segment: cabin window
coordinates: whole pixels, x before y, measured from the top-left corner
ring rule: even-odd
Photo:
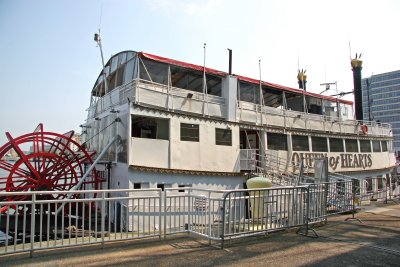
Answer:
[[[181,188],[177,191],[179,192],[185,192],[185,189],[182,189],[186,186],[184,185],[178,185],[178,187]]]
[[[124,82],[124,77],[125,65],[122,65],[118,68],[117,72],[117,76],[116,87],[121,86]]]
[[[168,119],[164,119],[151,117],[137,116],[132,116],[132,137],[143,138],[169,140],[169,123]]]
[[[181,68],[180,67],[171,65],[170,67],[171,73],[171,82],[173,87],[175,87],[193,91],[201,93],[203,92],[203,73],[198,71],[192,71]]]
[[[124,64],[126,62],[127,54],[125,53],[121,53],[120,55],[119,53],[118,60],[118,65]]]
[[[160,191],[164,191],[165,189],[165,184],[157,184],[157,188],[160,189],[162,190]]]
[[[257,104],[259,104],[260,100],[260,89],[258,85],[243,82],[239,82],[239,100],[242,101],[249,102]]]
[[[387,141],[381,141],[382,151],[383,152],[387,152],[388,150]]]
[[[288,150],[287,139],[287,135],[285,134],[271,133],[267,133],[267,141],[268,149],[271,150],[283,150],[287,151]]]
[[[156,83],[167,85],[168,83],[168,65],[164,63],[157,62],[144,59],[142,59],[140,63],[140,79],[148,80],[153,82]]]
[[[157,184],[157,188],[160,189],[162,190],[160,191],[165,191],[165,189],[170,188],[173,186],[170,184]]]
[[[292,149],[295,151],[309,151],[309,143],[308,136],[292,135]]]
[[[369,140],[360,140],[360,151],[363,152],[371,152],[371,141]]]
[[[232,133],[231,129],[224,129],[216,128],[215,131],[216,141],[216,145],[232,146]]]
[[[323,137],[317,137],[313,136],[311,137],[312,141],[312,151],[317,152],[328,152],[327,139]]]
[[[372,143],[373,152],[381,152],[381,146],[380,141],[373,140]]]
[[[125,67],[125,73],[124,82],[127,83],[131,81],[135,76],[136,70],[136,58],[129,60]]]
[[[134,183],[133,185],[133,189],[141,189],[141,183]]]
[[[183,141],[199,142],[199,125],[197,124],[191,124],[181,123],[180,126],[180,133],[181,135],[180,140]]]
[[[213,95],[217,96],[221,96],[222,80],[220,77],[210,76],[211,75],[206,75],[207,91],[207,93]]]
[[[108,92],[105,93],[107,93],[111,91],[115,88],[116,78],[116,73],[112,73],[108,78]]]
[[[111,72],[113,72],[117,69],[118,63],[118,56],[116,56],[112,58],[111,63]]]
[[[338,138],[329,138],[330,152],[344,152],[344,149],[343,140]]]
[[[346,148],[346,152],[358,152],[358,143],[356,139],[347,139],[345,140]]]

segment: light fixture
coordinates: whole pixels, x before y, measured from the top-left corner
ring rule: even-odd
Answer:
[[[193,93],[188,93],[187,96],[187,98],[191,99],[193,97]]]

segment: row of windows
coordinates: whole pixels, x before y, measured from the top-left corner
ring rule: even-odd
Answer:
[[[377,82],[372,82],[370,85],[370,86],[375,88],[376,87],[382,87],[386,86],[395,85],[400,83],[400,80],[398,79],[391,79],[393,80],[389,80]],[[400,77],[395,77],[398,78]]]
[[[133,189],[148,189],[150,188],[150,184],[145,182],[146,183],[134,183],[133,185]],[[172,185],[173,184],[169,184],[161,183],[163,184],[158,183],[157,185],[156,183],[156,188],[161,189],[161,191],[165,191],[165,189],[174,188]],[[192,187],[192,185],[191,184],[187,185],[182,184],[178,184],[178,192],[185,192],[185,188]]]
[[[394,89],[398,89],[391,92],[382,93],[382,92],[372,94],[371,92],[369,95],[370,100],[373,99],[383,99],[395,97],[400,97],[400,91],[398,90],[399,86],[392,88]],[[363,102],[367,102],[368,100],[368,93],[364,92],[363,93]]]
[[[388,151],[388,141],[370,140],[343,139],[337,138],[330,138],[311,136],[311,151],[316,152],[363,152],[367,153],[372,152],[384,152]],[[167,119],[138,116],[132,116],[132,137],[155,139],[169,140],[169,120]],[[200,142],[200,133],[198,124],[180,123],[180,141]],[[268,149],[275,150],[288,150],[287,134],[267,133],[267,141]],[[215,145],[232,146],[232,129],[215,128]],[[291,135],[292,151],[310,151],[310,147],[309,136],[297,135]]]
[[[372,82],[384,81],[385,80],[391,79],[400,78],[400,73],[399,71],[395,71],[393,72],[382,74],[375,75],[370,78]],[[363,83],[365,80],[366,79],[363,79]]]
[[[384,152],[388,151],[388,146],[387,141],[367,140],[346,139],[334,138],[328,138],[311,136],[311,147],[313,152],[328,152],[328,142],[329,144],[329,152],[363,152],[367,153],[372,152]],[[275,150],[288,150],[287,135],[283,134],[267,133],[268,138],[267,139],[268,149]],[[308,136],[292,135],[291,139],[292,141],[292,151],[310,151],[310,145]]]
[[[373,98],[375,99],[370,99],[371,106],[372,105],[374,106],[379,105],[396,104],[400,103],[400,96],[398,97],[394,97],[383,99],[379,99]],[[367,101],[362,104],[366,104],[368,103]]]
[[[394,110],[399,109],[399,104],[397,103],[395,104],[393,104],[381,106],[376,106],[372,105],[371,107],[371,111],[375,112],[376,111],[383,111]]]
[[[379,87],[371,87],[369,88],[370,96],[378,95],[386,93],[392,92],[397,91],[400,83],[395,85],[384,87],[385,88]],[[367,95],[367,91],[366,87],[363,86],[362,88],[363,94]]]
[[[169,140],[169,120],[167,119],[158,118],[141,116],[132,116],[132,131],[131,136],[133,137],[153,139]],[[180,141],[200,142],[199,126],[198,124],[194,124],[180,123]],[[215,128],[215,144],[218,145],[228,146],[232,146],[232,133],[231,129]]]

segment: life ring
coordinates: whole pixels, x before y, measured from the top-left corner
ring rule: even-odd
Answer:
[[[368,126],[366,125],[360,125],[360,129],[362,133],[362,134],[367,135],[368,133]]]

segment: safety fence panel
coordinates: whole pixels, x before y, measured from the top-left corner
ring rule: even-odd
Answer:
[[[230,191],[225,194],[223,204],[223,218],[221,227],[222,229],[223,239],[230,239],[263,233],[298,226],[304,225],[306,216],[307,206],[307,187],[277,187],[277,188],[241,190]]]
[[[26,251],[33,253],[34,250],[98,243],[120,240],[126,240],[154,236],[161,236],[160,226],[161,222],[161,189],[143,190],[139,192],[132,190],[109,190],[85,191],[85,194],[91,193],[91,197],[83,198],[67,198],[71,195],[71,191],[45,192],[26,192],[0,193],[0,255],[5,254]],[[66,197],[62,199],[57,198],[61,196]]]
[[[222,219],[222,197],[225,191],[223,190],[219,191],[203,189],[185,188],[165,189],[164,202],[164,235],[182,232],[190,232],[208,238],[212,240],[219,239],[221,235],[220,222]]]
[[[325,219],[327,216],[337,214],[353,211],[355,207],[354,206],[354,202],[355,188],[352,181],[338,181],[326,183],[312,184],[308,186],[309,206],[308,217],[309,223],[318,222]]]

